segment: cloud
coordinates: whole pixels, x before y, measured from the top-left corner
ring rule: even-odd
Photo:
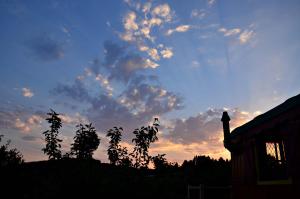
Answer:
[[[136,16],[135,12],[131,12],[127,13],[127,14],[124,19],[124,28],[127,30],[132,31],[133,29],[133,31],[138,29],[138,24],[134,21],[136,20]]]
[[[167,30],[166,35],[168,36],[174,33],[175,32],[184,32],[188,31],[191,27],[190,25],[179,25],[181,26],[177,26],[175,29],[171,29]]]
[[[172,10],[168,4],[161,4],[153,7],[151,2],[147,2],[143,4],[137,3],[132,1],[128,1],[127,4],[131,7],[131,11],[128,12],[123,18],[123,24],[124,32],[120,33],[119,35],[122,40],[128,42],[132,45],[136,47],[139,51],[146,54],[148,58],[144,60],[147,66],[154,68],[160,65],[153,61],[159,61],[161,57],[160,56],[158,51],[160,47],[155,43],[156,36],[153,35],[159,33],[164,27],[163,25],[171,22],[173,14]],[[176,31],[178,30],[180,32],[183,27],[179,27]],[[167,55],[162,58],[169,58]],[[158,27],[158,29],[154,28]],[[170,56],[170,52],[168,55]]]
[[[138,126],[146,124],[155,117],[172,111],[181,109],[183,106],[183,100],[179,95],[163,88],[158,82],[157,77],[143,74],[149,68],[156,68],[158,65],[150,59],[146,59],[134,53],[127,48],[122,47],[112,42],[104,42],[104,58],[103,62],[93,61],[90,66],[86,67],[84,73],[76,78],[72,84],[58,84],[51,93],[55,95],[63,95],[80,103],[84,103],[84,116],[89,121],[93,122],[100,131],[104,132],[109,128],[119,125],[131,131]],[[114,85],[118,85],[118,88],[123,88],[116,91],[117,95],[113,95],[108,92],[103,92],[96,87],[89,81],[96,82],[100,82],[100,87],[108,91],[112,91]],[[153,56],[158,55],[157,51],[153,50]],[[167,51],[163,56],[170,56]],[[165,46],[160,46],[163,50]],[[125,136],[128,140],[128,136]]]
[[[27,136],[23,136],[22,139],[22,140],[27,141],[31,141],[29,142],[35,141],[42,140],[42,138],[35,136],[29,135],[25,135]]]
[[[160,65],[154,62],[149,59],[147,59],[146,58],[145,63],[146,68],[153,68],[154,69],[158,67]]]
[[[219,28],[218,31],[224,33],[222,34],[226,37],[234,36],[237,36],[237,40],[238,40],[240,44],[245,44],[247,43],[254,37],[255,33],[254,29],[254,24],[250,24],[252,25],[249,25],[248,29],[243,30],[239,28],[227,29],[223,27],[224,28]]]
[[[158,51],[154,48],[152,48],[148,50],[148,54],[152,59],[157,61],[160,60],[160,56],[158,55]]]
[[[75,79],[73,84],[71,85],[64,84],[60,83],[52,90],[49,92],[55,95],[63,93],[66,96],[74,100],[76,100],[82,102],[89,101],[90,97],[88,92],[85,87],[83,83],[80,79]]]
[[[69,28],[68,28],[65,26],[61,26],[61,30],[66,36],[70,37],[71,35]]]
[[[40,60],[45,61],[51,61],[58,60],[64,57],[65,52],[64,48],[64,44],[55,40],[48,35],[46,34],[44,34],[31,40],[27,42],[27,46],[33,55]]]
[[[202,19],[206,16],[206,11],[203,9],[197,10],[199,9],[193,9],[191,13],[191,18],[195,18]]]
[[[28,88],[24,88],[26,87],[22,88],[22,93],[24,97],[30,98],[34,96],[34,93]]]
[[[1,107],[0,116],[0,129],[14,129],[18,130],[22,132],[28,132],[35,128],[39,127],[42,121],[45,114],[44,113],[40,111],[36,111],[30,108],[26,108],[22,106],[18,106],[14,107]]]
[[[115,80],[120,81],[127,82],[136,76],[138,72],[142,71],[148,68],[155,68],[159,66],[158,64],[149,59],[144,58],[137,54],[130,51],[126,51],[126,49],[110,41],[106,41],[104,44],[104,49],[105,53],[104,62],[103,66],[108,74],[108,80]],[[149,53],[153,59],[160,59],[156,49],[148,49]]]
[[[109,80],[105,77],[99,73],[96,77],[95,80],[99,81],[100,85],[107,91],[110,96],[113,95],[113,88],[110,84]]]
[[[165,135],[165,137],[176,143],[188,144],[195,143],[202,143],[209,142],[207,143],[222,145],[223,137],[222,124],[220,120],[224,109],[210,109],[203,113],[199,113],[197,116],[192,116],[186,119],[177,119],[174,121],[173,128],[169,133]],[[231,122],[230,124],[232,129],[248,121],[254,117],[254,115],[246,112],[240,111],[237,109],[226,109],[229,112],[231,118]]]
[[[89,123],[87,118],[86,117],[81,115],[81,114],[77,112],[73,115],[64,114],[60,114],[60,116],[59,116],[64,124],[69,124],[76,125],[80,123],[82,124],[86,124]]]
[[[143,7],[142,10],[142,12],[147,13],[149,13],[152,5],[151,2],[146,2]]]
[[[207,3],[209,7],[213,6],[215,4],[216,0],[207,0]]]
[[[28,126],[28,124],[22,121],[18,118],[15,120],[15,127],[21,131],[24,132],[28,132],[32,129]]]
[[[197,142],[189,144],[185,144],[174,142],[170,140],[163,137],[159,136],[159,140],[155,143],[152,144],[149,150],[150,154],[153,155],[162,154],[166,154],[166,158],[167,158],[169,162],[177,162],[180,164],[185,160],[194,159],[192,158],[196,155],[207,155],[213,158],[218,158],[222,157],[225,158],[230,159],[230,152],[223,147],[223,142],[217,142],[219,141],[213,143],[211,142]]]
[[[241,29],[237,28],[231,29],[221,28],[217,31],[224,33],[225,38],[226,37],[236,35],[240,33],[241,31]]]
[[[243,44],[247,43],[254,35],[254,31],[253,30],[249,30],[247,29],[245,30],[240,34],[239,39],[240,43]]]
[[[181,109],[183,105],[182,98],[172,92],[167,91],[158,85],[152,85],[148,83],[151,77],[143,76],[137,76],[130,81],[128,86],[122,91],[120,95],[115,97],[97,93],[93,95],[89,93],[87,98],[83,100],[75,91],[70,91],[70,89],[75,89],[77,86],[69,86],[69,89],[59,90],[59,94],[66,95],[73,99],[80,100],[80,102],[85,102],[88,108],[84,112],[83,116],[87,118],[87,120],[94,123],[100,132],[105,132],[107,129],[117,125],[122,126],[130,132],[124,138],[130,140],[129,137],[132,130],[138,126],[146,124],[153,119],[153,117],[167,113],[176,110]],[[84,93],[88,93],[88,91],[85,87],[85,90],[80,90]],[[71,121],[67,116],[64,120]],[[69,94],[76,94],[73,96]]]
[[[163,58],[168,58],[168,59],[172,57],[173,55],[173,53],[172,48],[167,48],[161,51],[160,52]]]
[[[36,125],[41,123],[43,119],[43,117],[39,115],[32,115],[28,118],[27,123],[31,125]]]
[[[192,67],[197,68],[201,66],[201,65],[197,60],[193,60],[192,63]]]
[[[15,128],[16,128],[22,132],[28,133],[30,131],[34,128],[39,127],[42,122],[44,118],[42,116],[38,115],[30,115],[24,122],[22,119],[18,118],[15,119],[15,123],[14,124]]]
[[[154,16],[156,16],[164,18],[167,21],[171,21],[172,17],[171,13],[171,9],[169,5],[167,4],[161,4],[163,5],[159,5],[154,8],[153,7],[152,14]]]
[[[138,46],[140,51],[145,52],[143,51],[148,51],[149,49],[149,47],[145,45],[141,45],[139,46]]]

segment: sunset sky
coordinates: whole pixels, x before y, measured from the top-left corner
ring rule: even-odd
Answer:
[[[0,93],[0,133],[22,152],[26,161],[33,161],[47,159],[41,150],[45,145],[42,134],[49,126],[45,121],[46,114],[50,108],[61,114],[63,125],[60,136],[63,140],[63,153],[68,151],[76,130],[75,124],[93,122],[102,141],[94,157],[104,162],[108,162],[106,154],[108,142],[105,136],[107,130],[115,126],[124,126],[123,145],[130,147],[133,129],[150,124],[154,117],[159,117],[160,125],[159,141],[151,146],[151,154],[165,153],[167,160],[181,162],[186,159],[192,159],[194,155],[208,155],[216,158],[220,157],[229,158],[230,154],[224,149],[220,119],[223,111],[227,110],[232,119],[231,128],[236,127],[277,105],[289,98],[300,93],[300,1],[296,0],[242,0],[174,0],[170,1],[98,0],[56,0],[44,1],[0,0]]]

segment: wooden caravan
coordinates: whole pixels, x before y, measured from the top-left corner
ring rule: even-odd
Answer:
[[[224,112],[222,118],[224,134],[224,146],[231,152],[232,170],[232,195],[234,199],[262,199],[300,198],[300,94],[289,99],[283,103],[263,114],[258,116],[249,122],[235,129],[231,133],[229,126],[230,118],[227,112]]]

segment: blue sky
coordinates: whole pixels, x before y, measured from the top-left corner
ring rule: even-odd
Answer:
[[[75,125],[80,122],[93,122],[102,140],[99,148],[95,154],[96,158],[107,161],[106,154],[107,140],[104,133],[114,125],[125,126],[124,144],[129,147],[133,129],[148,123],[155,117],[159,117],[161,122],[160,141],[152,146],[151,153],[166,153],[169,160],[180,162],[197,154],[203,154],[215,157],[230,157],[222,145],[222,133],[220,118],[223,111],[227,110],[232,118],[232,128],[240,125],[300,92],[300,78],[299,60],[300,44],[299,1],[258,1],[253,0],[237,1],[200,0],[178,1],[135,1],[131,0],[115,1],[12,1],[0,0],[0,75],[1,79],[0,118],[0,132],[22,151],[27,161],[45,159],[41,149],[44,145],[41,132],[48,128],[44,120],[46,112],[51,108],[62,114],[64,125],[61,136],[64,141],[63,151],[68,151],[75,131]]]

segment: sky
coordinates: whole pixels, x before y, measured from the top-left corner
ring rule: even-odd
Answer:
[[[165,154],[168,161],[181,163],[192,158],[196,155],[208,155],[214,158],[230,158],[230,154],[223,146],[222,125],[220,121],[223,111],[228,111],[231,118],[231,129],[239,126],[290,98],[300,93],[300,22],[300,2],[296,0],[279,1],[275,0],[190,0],[154,1],[116,0],[112,1],[46,0],[0,0],[0,94],[0,133],[12,141],[11,145],[21,151],[26,161],[34,161],[48,159],[41,150],[45,145],[42,132],[50,128],[45,119],[50,108],[61,114],[63,126],[60,132],[63,153],[68,152],[78,123],[93,123],[101,140],[100,145],[93,157],[107,163],[107,152],[108,140],[105,135],[107,130],[115,126],[122,126],[124,130],[122,145],[132,148],[133,129],[151,124],[154,118],[158,117],[160,121],[159,141],[151,145],[150,154]]]

